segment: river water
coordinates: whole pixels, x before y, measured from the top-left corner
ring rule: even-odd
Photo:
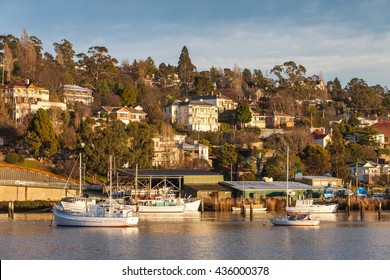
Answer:
[[[267,221],[274,213],[255,213],[253,219],[245,218],[238,213],[220,213],[208,212],[189,214],[141,214],[138,226],[133,228],[77,228],[59,227],[51,224],[52,213],[28,214],[16,213],[13,220],[8,219],[7,214],[0,214],[0,259],[5,260],[390,260],[390,212],[383,212],[379,222],[377,212],[366,212],[362,218],[359,212],[353,212],[349,216],[345,213],[327,214],[318,214],[322,223],[317,227],[274,227]]]

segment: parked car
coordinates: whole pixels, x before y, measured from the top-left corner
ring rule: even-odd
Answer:
[[[384,197],[383,193],[374,193],[372,196],[373,199],[382,200],[384,199]]]
[[[27,181],[23,180],[16,180],[15,183],[17,185],[26,185],[27,183]]]

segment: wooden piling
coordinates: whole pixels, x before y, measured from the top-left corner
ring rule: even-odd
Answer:
[[[347,199],[347,211],[348,217],[350,215],[351,201],[351,196],[352,195],[348,194]]]
[[[360,213],[362,219],[364,215],[364,209],[363,200],[360,200]]]
[[[201,198],[201,211],[203,214],[204,210],[204,200],[205,199]]]
[[[253,202],[250,202],[250,219],[252,222],[253,218]]]
[[[12,219],[14,218],[14,203],[13,201],[9,201],[8,206],[8,217]]]
[[[382,207],[382,203],[379,199],[378,204],[378,218],[379,222],[381,219],[381,213]]]

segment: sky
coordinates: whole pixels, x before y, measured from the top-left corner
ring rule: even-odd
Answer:
[[[89,1],[81,0],[16,0],[10,1],[0,0],[1,13],[0,20],[0,34],[10,34],[20,38],[24,28],[30,36],[35,36],[43,42],[44,51],[55,55],[53,43],[60,43],[64,39],[72,43],[76,53],[87,53],[91,46],[105,46],[110,56],[116,58],[119,62],[145,59],[150,56],[158,67],[160,63],[177,65],[183,45],[188,48],[190,57],[198,71],[208,70],[213,66],[217,68],[232,68],[236,67],[261,70],[265,76],[270,76],[270,70],[275,66],[291,60],[307,69],[306,76],[321,75],[326,82],[338,78],[344,87],[353,78],[363,79],[370,85],[390,86],[390,0],[356,0],[352,1],[330,0],[278,0],[274,1],[252,0],[145,0],[93,0]]]

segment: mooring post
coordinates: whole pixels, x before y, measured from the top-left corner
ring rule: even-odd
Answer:
[[[9,201],[8,206],[8,217],[12,219],[14,218],[14,203],[13,201]]]
[[[349,193],[347,196],[347,211],[348,217],[350,214],[351,200],[351,196]]]
[[[250,202],[250,219],[252,222],[253,218],[253,202]]]
[[[360,200],[360,213],[362,219],[364,215],[364,209],[363,200]]]
[[[381,213],[382,207],[382,203],[379,199],[378,201],[378,219],[380,222],[381,218]]]
[[[202,196],[201,201],[201,211],[203,214],[204,210],[204,200]]]

